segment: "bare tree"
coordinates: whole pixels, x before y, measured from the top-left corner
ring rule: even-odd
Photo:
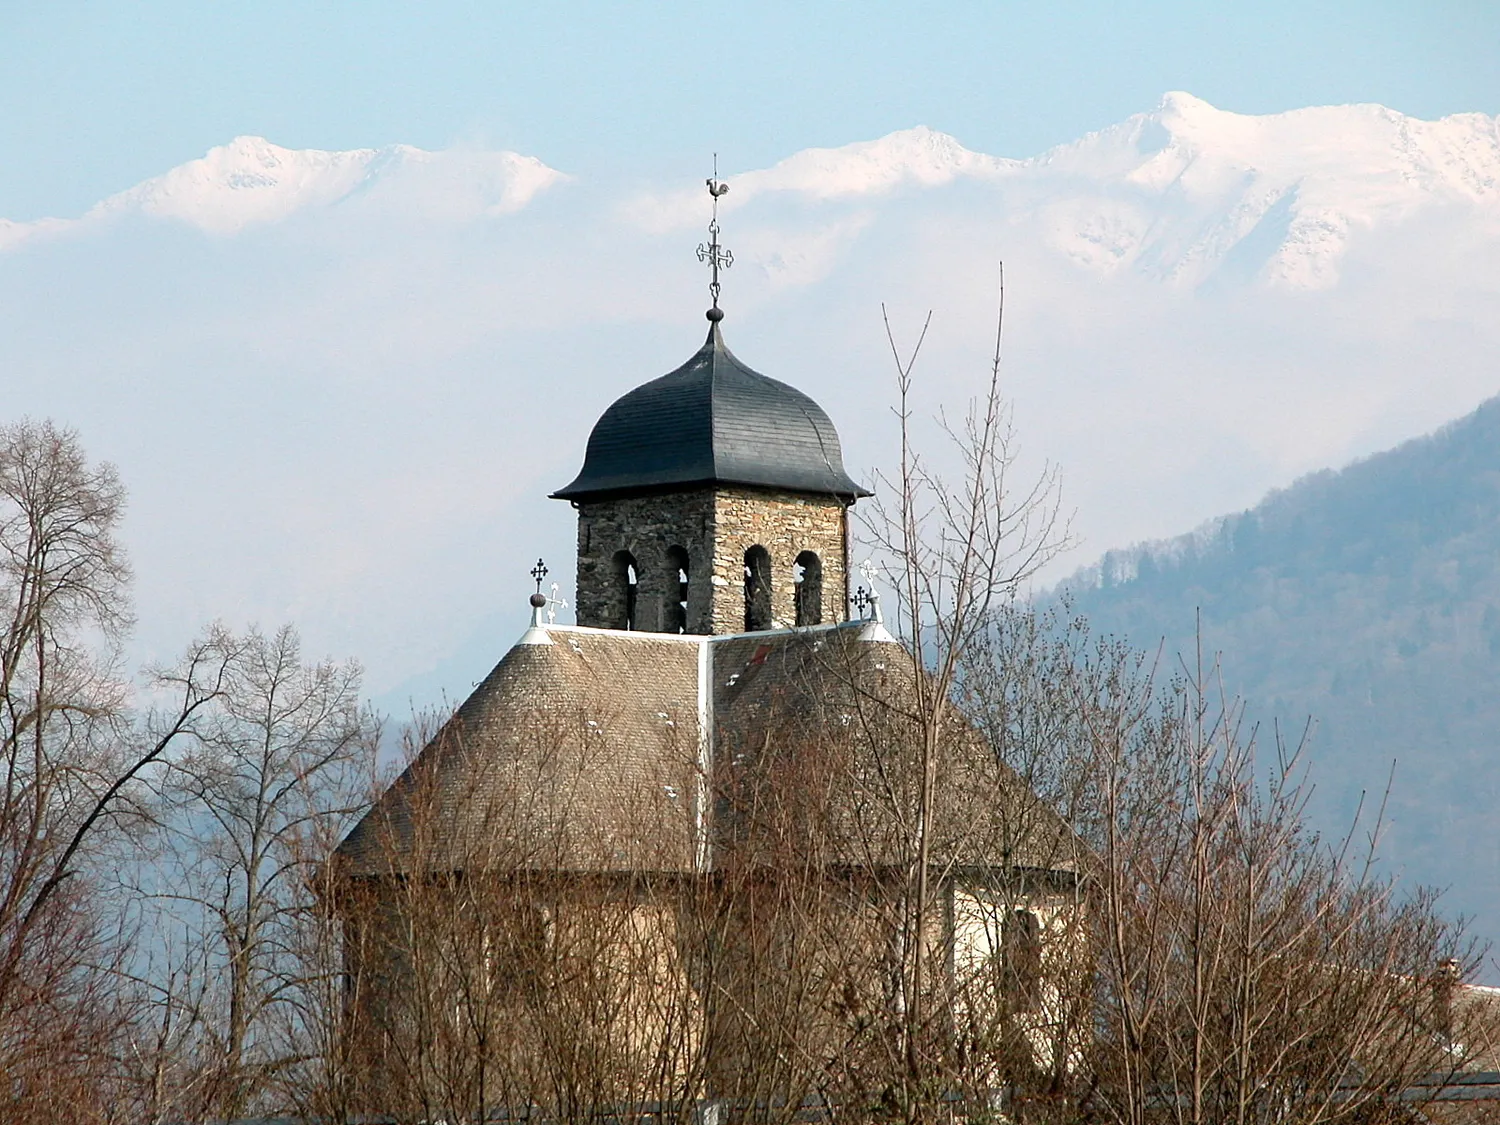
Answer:
[[[1164,687],[1154,704],[1127,708],[1103,699],[1078,700],[1099,765],[1095,949],[1101,992],[1099,1035],[1094,1044],[1094,1107],[1114,1120],[1246,1121],[1266,1119],[1303,1122],[1364,1119],[1393,1109],[1420,1080],[1433,1091],[1465,1063],[1459,1043],[1472,1042],[1491,1013],[1473,1006],[1457,1015],[1437,981],[1473,973],[1483,953],[1460,925],[1443,918],[1431,891],[1403,892],[1374,866],[1378,829],[1324,838],[1306,820],[1309,786],[1301,748],[1275,739],[1262,756],[1237,704],[1211,692],[1198,669]]]
[[[105,1089],[101,1059],[119,1047],[126,1017],[110,984],[121,961],[120,928],[109,920],[96,861],[107,849],[126,841],[121,828],[149,794],[149,782],[167,753],[222,687],[223,654],[209,645],[190,655],[191,672],[158,710],[139,722],[126,710],[126,687],[119,675],[119,644],[130,621],[126,564],[115,536],[124,493],[111,466],[90,466],[75,435],[46,423],[23,422],[0,429],[0,789],[0,1052],[0,1070],[55,1086],[77,1071],[92,1073],[94,1089]],[[24,1079],[7,1085],[4,1095],[25,1106],[41,1088]],[[99,1101],[68,1100],[68,1116],[107,1113]]]
[[[935,854],[943,760],[953,758],[949,742],[967,737],[954,706],[968,650],[986,635],[996,610],[1019,594],[1027,580],[1068,544],[1068,527],[1060,509],[1057,470],[1047,467],[1034,479],[1017,482],[1014,422],[1000,383],[1005,300],[1002,268],[994,350],[984,391],[968,408],[961,423],[938,420],[962,466],[960,481],[945,481],[917,449],[915,437],[914,370],[931,321],[930,313],[914,345],[904,357],[886,315],[887,336],[895,363],[900,431],[900,459],[896,477],[883,480],[892,498],[875,502],[864,524],[896,593],[895,623],[908,651],[911,670],[908,745],[887,747],[892,754],[912,755],[918,777],[905,840],[907,880],[901,950],[904,990],[901,1035],[907,1089],[901,1095],[916,1116],[920,1090],[932,1087],[933,1060],[922,1057],[930,1023],[944,1013],[927,1011],[930,943],[919,936],[933,931],[934,884],[947,878],[958,856],[952,851],[942,863]]]
[[[195,716],[182,747],[168,762],[161,789],[173,812],[162,825],[171,842],[164,883],[152,896],[187,928],[191,963],[174,965],[175,984],[196,991],[184,1030],[197,1058],[195,1087],[183,1106],[211,1116],[233,1118],[262,1105],[280,1072],[301,1062],[312,1047],[302,1041],[300,1016],[305,990],[325,987],[297,954],[309,939],[302,931],[320,927],[314,884],[329,841],[350,824],[369,796],[376,728],[359,704],[360,669],[352,663],[305,663],[296,631],[286,626],[269,637],[254,630],[240,637],[215,628],[202,645],[225,655],[215,704]],[[158,683],[184,690],[196,673],[190,662],[158,675]],[[163,987],[160,1002],[169,1006],[181,999]]]
[[[947,486],[913,447],[913,370],[927,327],[905,356],[894,344],[902,437],[901,468],[867,526],[896,594],[895,622],[909,653],[909,688],[865,707],[855,728],[885,787],[879,795],[905,858],[896,943],[903,993],[885,1015],[901,1054],[887,1061],[902,1115],[915,1120],[939,1111],[937,1099],[1002,1087],[1016,1113],[1119,1115],[1118,1120],[1332,1120],[1372,1112],[1422,1075],[1458,1064],[1447,1042],[1473,1039],[1466,1031],[1435,1033],[1458,1018],[1432,983],[1439,962],[1472,973],[1477,952],[1424,891],[1405,897],[1373,868],[1374,836],[1320,837],[1306,821],[1305,757],[1277,741],[1263,759],[1233,700],[1214,705],[1201,667],[1162,682],[1149,661],[1118,643],[1094,641],[1083,622],[1041,617],[1017,601],[1022,585],[1067,540],[1051,471],[1014,488],[1014,441],[1001,391],[999,333],[986,392],[958,427],[939,421],[961,453],[962,479]],[[1012,885],[953,915],[965,868],[982,867],[1018,843],[1050,841],[1054,866],[1079,871],[1074,904],[1039,921],[1035,886]],[[988,956],[965,962],[961,922],[966,910]],[[1041,931],[1036,954],[1016,945],[1022,913]],[[1019,969],[1031,958],[1051,968],[1028,996]],[[1055,815],[1073,827],[1067,839],[1047,827]]]

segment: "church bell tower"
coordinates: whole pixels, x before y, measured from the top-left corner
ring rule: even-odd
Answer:
[[[668,633],[731,634],[845,621],[847,616],[849,563],[848,508],[868,492],[849,478],[843,467],[838,435],[826,413],[808,395],[746,367],[729,350],[722,339],[719,271],[733,264],[733,255],[719,245],[718,201],[730,188],[718,178],[706,180],[713,207],[708,243],[698,245],[698,259],[711,267],[709,333],[704,345],[682,366],[625,394],[606,410],[590,434],[583,468],[573,482],[551,495],[571,502],[579,513],[576,606],[580,626]]]
[[[723,313],[714,306],[707,340],[679,369],[628,392],[605,411],[590,434],[584,466],[575,480],[551,495],[571,502],[578,512],[577,617],[581,626],[673,633],[726,634],[836,622],[847,618],[849,567],[848,508],[869,493],[845,474],[837,433],[825,412],[808,395],[743,365],[725,346],[720,326]]]

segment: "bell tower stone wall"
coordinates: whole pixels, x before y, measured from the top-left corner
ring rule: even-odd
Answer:
[[[752,546],[761,546],[769,553],[771,627],[784,628],[796,624],[796,559],[805,550],[816,554],[821,564],[821,623],[845,621],[848,607],[847,506],[836,498],[769,490],[720,488],[715,494],[713,630],[717,635],[745,631],[745,554]]]
[[[766,556],[758,578],[767,583],[757,604],[767,610],[766,619],[754,622],[763,628],[784,628],[798,623],[798,560],[815,554],[821,606],[816,619],[825,623],[846,620],[848,601],[848,505],[834,496],[724,486],[575,503],[579,514],[576,606],[579,625],[606,628],[626,628],[632,606],[622,564],[634,560],[633,628],[641,631],[725,634],[744,632],[747,626],[746,557],[751,548],[762,547]],[[682,609],[679,568],[685,551],[688,578],[685,614]]]

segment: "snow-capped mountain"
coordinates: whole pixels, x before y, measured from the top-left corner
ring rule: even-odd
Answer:
[[[43,219],[32,223],[0,223],[0,252],[35,235],[59,233],[133,215],[177,220],[213,235],[230,235],[256,224],[274,223],[300,212],[363,197],[378,199],[425,217],[473,218],[514,212],[565,176],[534,158],[510,152],[451,151],[431,152],[404,145],[346,151],[290,150],[259,137],[241,136],[196,159],[99,202],[78,220]]]
[[[1425,207],[1456,205],[1485,218],[1492,233],[1500,233],[1500,120],[1474,113],[1425,122],[1373,105],[1318,107],[1259,117],[1225,112],[1185,93],[1170,93],[1154,112],[1137,116],[1027,162],[1025,171],[1050,183],[1053,198],[1075,195],[1063,186],[1070,181],[1091,199],[1044,205],[1057,246],[1087,265],[1106,270],[1129,265],[1165,279],[1199,281],[1240,248],[1258,250],[1265,281],[1289,288],[1323,288],[1336,282],[1338,261],[1352,233],[1400,220]]]
[[[733,180],[737,194],[730,203],[739,205],[759,194],[782,191],[798,192],[819,200],[888,192],[904,186],[937,187],[961,178],[992,180],[1025,167],[1025,162],[994,157],[970,151],[952,137],[922,126],[889,134],[879,139],[830,149],[807,149],[765,170],[748,172]]]
[[[1035,226],[1055,248],[1098,275],[1130,268],[1157,280],[1194,285],[1228,263],[1274,287],[1317,290],[1335,284],[1343,251],[1356,233],[1399,222],[1425,208],[1452,206],[1474,213],[1491,235],[1500,235],[1500,118],[1465,113],[1429,123],[1374,105],[1319,107],[1254,117],[1220,110],[1187,93],[1172,92],[1154,109],[1032,158],[1014,161],[972,152],[951,137],[922,126],[841,148],[804,150],[770,168],[733,176],[725,213],[768,194],[785,193],[816,201],[873,199],[901,190],[931,189],[965,179],[986,183],[994,193],[994,208],[1015,224]],[[698,222],[699,193],[686,190],[638,201],[632,217],[655,231]]]
[[[828,206],[865,207],[893,194],[937,190],[962,180],[984,185],[981,207],[1039,235],[1070,260],[1101,277],[1124,269],[1174,285],[1196,286],[1228,267],[1236,277],[1296,291],[1336,285],[1344,250],[1360,233],[1392,226],[1428,209],[1456,209],[1485,237],[1500,237],[1500,120],[1475,113],[1424,122],[1375,105],[1316,107],[1262,117],[1222,111],[1189,94],[1173,92],[1154,109],[1027,160],[1005,159],[971,151],[954,138],[923,126],[836,148],[803,150],[771,167],[728,177],[733,190],[724,203],[725,215],[780,196]],[[319,208],[365,198],[421,218],[472,219],[516,212],[565,176],[534,158],[510,152],[428,152],[403,145],[348,151],[288,150],[256,137],[241,138],[99,203],[80,219],[0,224],[0,251],[38,236],[98,225],[130,214],[174,219],[219,236]],[[701,190],[686,188],[638,195],[620,208],[627,222],[658,235],[701,222]]]

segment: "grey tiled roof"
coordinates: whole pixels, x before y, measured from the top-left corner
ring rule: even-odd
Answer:
[[[629,391],[605,410],[590,434],[583,468],[575,480],[552,495],[559,499],[586,500],[715,483],[765,487],[854,498],[871,495],[845,473],[838,435],[826,412],[805,393],[744,366],[726,347],[716,322],[702,348],[677,370]]]
[[[754,853],[763,830],[787,834],[788,845],[822,846],[826,862],[859,866],[890,866],[908,863],[920,783],[921,730],[914,687],[917,674],[911,655],[897,642],[860,640],[858,623],[836,629],[795,631],[774,643],[752,635],[727,639],[715,646],[715,791],[719,798],[719,850],[744,842]],[[932,862],[962,868],[1028,868],[1075,871],[1081,858],[1079,841],[1058,816],[994,756],[993,748],[954,716],[939,743]]]
[[[338,852],[353,875],[405,870],[414,857],[425,868],[453,870],[481,866],[576,870],[679,870],[692,866],[694,842],[693,800],[698,748],[698,646],[658,635],[559,630],[554,645],[515,645],[341,844]]]
[[[546,631],[554,643],[516,645],[338,849],[352,875],[411,868],[454,870],[482,866],[581,871],[690,871],[703,862],[756,861],[765,848],[817,849],[823,862],[882,867],[901,863],[916,790],[914,741],[920,738],[910,708],[915,672],[908,652],[895,642],[860,639],[860,622],[806,629],[701,638],[554,626]],[[990,749],[968,728],[955,728],[940,762],[941,808],[933,861],[960,866],[1076,870],[1076,840],[1060,820],[990,756]],[[709,745],[699,743],[700,714],[711,724]]]

